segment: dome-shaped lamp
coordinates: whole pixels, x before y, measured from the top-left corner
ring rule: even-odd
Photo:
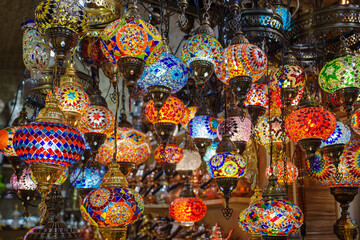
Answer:
[[[139,219],[143,213],[144,207],[144,203],[140,194],[129,188],[125,176],[121,173],[118,163],[113,163],[109,165],[109,170],[105,175],[101,183],[101,188],[96,189],[89,193],[84,200],[80,208],[83,218],[92,225],[99,228],[99,230],[103,238],[107,240],[126,240],[126,235],[127,227]]]
[[[133,0],[128,3],[128,10],[126,19],[118,19],[108,25],[101,34],[102,42],[102,48],[103,52],[110,62],[117,64],[120,74],[125,80],[128,87],[133,88],[142,75],[145,67],[145,65],[150,65],[156,62],[159,58],[163,50],[163,45],[161,36],[156,28],[146,21],[140,19],[139,12],[135,1]]]
[[[180,123],[184,117],[185,111],[185,107],[181,100],[175,97],[170,96],[164,103],[160,111],[157,111],[156,106],[155,108],[154,103],[151,99],[147,104],[145,109],[145,113],[149,121],[154,124],[155,130],[158,135],[161,139],[163,143],[168,142],[174,133],[176,129],[176,125]]]
[[[222,140],[219,144],[216,151],[218,153],[212,157],[208,163],[208,169],[215,180],[219,188],[222,192],[226,202],[226,207],[222,210],[225,218],[229,219],[233,213],[233,209],[229,208],[229,201],[231,197],[232,191],[237,187],[238,179],[244,176],[246,172],[246,162],[241,155],[237,153],[237,149],[234,143],[230,139],[228,134],[224,134]]]
[[[273,167],[274,173],[277,177],[277,181],[281,184],[290,184],[296,181],[297,178],[299,173],[298,169],[295,164],[289,161],[287,161],[277,160]],[[269,179],[269,178],[272,174],[272,169],[270,165],[269,164],[265,171],[266,178]]]
[[[35,22],[40,32],[49,39],[49,44],[53,51],[55,52],[58,66],[61,68],[66,58],[66,56],[76,45],[78,41],[78,38],[87,33],[89,26],[88,15],[84,8],[81,5],[79,1],[65,0],[46,0],[40,2],[35,11]]]
[[[360,61],[360,57],[355,55],[343,42],[342,47],[337,57],[333,60],[329,62],[324,66],[320,72],[318,80],[321,88],[328,93],[335,94],[340,103],[342,104],[349,115],[352,110],[352,106],[357,99],[359,95],[360,85],[359,81]]]
[[[117,130],[117,147],[116,162],[120,163],[121,171],[127,176],[135,166],[140,164],[146,161],[150,156],[151,151],[150,142],[147,136],[143,133],[132,128],[127,128],[119,127]],[[113,132],[110,136],[100,148],[96,156],[96,160],[101,163],[107,165],[112,162],[112,158],[108,157],[114,155],[115,145],[115,135]]]
[[[280,90],[285,106],[290,107],[296,97],[304,91],[304,87],[305,83],[306,75],[303,69],[299,65],[298,61],[294,56],[291,51],[288,51],[285,56],[284,61],[284,65],[278,70],[274,72],[271,78],[271,84],[274,90]]]
[[[209,23],[205,20],[200,27],[196,30],[196,34],[190,37],[184,45],[181,54],[183,62],[188,66],[191,72],[193,79],[195,79],[196,85],[203,87],[207,81],[212,75],[217,67],[223,62],[223,58],[222,53],[223,49],[221,45],[215,37],[215,34],[211,28]]]
[[[223,55],[224,60],[221,65],[220,64],[216,70],[216,74],[219,80],[226,84],[230,84],[232,91],[240,102],[243,102],[247,93],[250,89],[253,81],[254,83],[261,78],[265,73],[267,68],[268,60],[265,52],[255,45],[249,43],[249,42],[245,37],[242,32],[239,32],[232,41],[232,45],[226,48]]]
[[[180,162],[183,158],[184,154],[183,149],[178,145],[172,141],[170,143],[166,144],[165,148],[163,144],[161,144],[155,149],[154,156],[155,161],[166,171],[164,172],[170,172],[174,170],[175,170],[176,164]]]
[[[248,110],[253,126],[255,126],[258,120],[258,118],[265,114],[266,110],[267,108],[268,110],[269,102],[268,86],[267,84],[257,83],[253,83],[251,87],[246,96],[244,104],[245,106]]]
[[[336,119],[334,115],[326,109],[319,107],[307,107],[296,110],[287,116],[285,122],[285,126],[286,132],[289,138],[294,141],[299,143],[301,147],[307,154],[307,158],[311,161],[314,159],[316,150],[321,146],[322,140],[326,140],[334,131],[336,127]]]

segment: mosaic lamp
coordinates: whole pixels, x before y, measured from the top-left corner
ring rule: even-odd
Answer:
[[[163,142],[169,141],[171,137],[174,133],[176,129],[176,125],[177,125],[183,120],[185,112],[185,107],[181,100],[176,97],[170,96],[164,103],[160,111],[157,110],[152,99],[148,102],[145,109],[145,113],[147,118],[154,126],[156,132]]]
[[[73,61],[70,61],[68,66],[65,71],[65,73],[60,79],[60,86],[55,90],[55,94],[59,102],[59,107],[63,112],[65,116],[67,124],[73,127],[77,127],[80,120],[82,116],[86,113],[88,109],[90,104],[90,100],[87,94],[83,89],[81,85],[80,80],[77,76]]]
[[[205,154],[202,159],[207,163],[212,157],[216,155],[216,150],[219,144],[220,140],[217,138],[210,144],[211,145],[207,147],[206,150]]]
[[[176,171],[194,171],[198,169],[201,165],[202,161],[201,162],[201,157],[195,145],[189,135],[185,133],[185,139],[180,145],[180,146],[183,150],[183,156],[182,160],[178,163],[176,165]]]
[[[349,142],[351,137],[351,130],[345,125],[340,121],[336,121],[336,127],[334,131],[327,139],[322,141],[322,143],[320,147],[322,152],[328,157],[329,157],[336,168],[338,167],[340,162],[340,158],[343,153],[345,146],[345,144]]]
[[[274,172],[277,178],[277,181],[281,184],[290,184],[296,181],[297,178],[299,173],[298,169],[295,164],[290,161],[277,160],[273,167],[273,169],[269,164],[265,171],[265,175],[268,180],[272,174],[272,168]]]
[[[203,158],[205,154],[207,147],[211,145],[212,141],[217,137],[217,130],[219,122],[214,116],[207,105],[203,104],[198,109],[196,113],[194,118],[191,119],[188,125],[187,129],[190,136],[193,140],[198,149],[201,156]]]
[[[257,122],[258,118],[265,114],[266,110],[267,108],[268,110],[269,102],[268,84],[257,83],[253,83],[245,98],[244,105],[248,110],[249,115],[250,115],[253,126],[255,126]]]
[[[129,188],[125,176],[121,173],[118,163],[110,163],[108,172],[105,175],[101,183],[101,187],[90,192],[85,198],[80,208],[83,218],[92,225],[99,228],[100,233],[103,238],[109,240],[125,240],[126,238],[127,227],[138,220],[142,215],[144,208],[144,203],[140,194]]]
[[[335,234],[337,235],[339,239],[345,239],[344,237],[347,220],[351,221],[356,227],[356,223],[352,220],[350,218],[348,210],[350,204],[358,193],[358,189],[360,185],[359,156],[360,140],[357,136],[352,138],[345,146],[343,154],[341,155],[338,167],[335,166],[330,158],[325,155],[322,155],[318,152],[316,152],[315,159],[311,162],[306,160],[306,168],[310,177],[325,187],[330,187],[331,194],[334,196],[336,201],[339,202],[342,209],[341,216],[336,222],[333,229]],[[357,233],[353,238],[356,238]]]
[[[248,91],[250,90],[252,83],[257,81],[265,74],[268,64],[268,60],[265,52],[255,45],[249,43],[241,31],[232,39],[232,45],[228,46],[224,51],[223,56],[224,59],[222,63],[216,70],[216,74],[219,80],[226,84],[230,86],[237,99],[241,102],[243,102]]]
[[[299,65],[298,61],[294,56],[291,51],[288,51],[285,56],[284,60],[284,64],[281,68],[274,72],[271,78],[271,85],[274,90],[280,90],[283,100],[284,98],[284,103],[287,107],[291,106],[298,95],[302,95],[305,85],[306,75],[303,69]]]
[[[186,65],[179,59],[172,54],[168,52],[163,52],[160,57],[156,62],[151,65],[146,67],[142,76],[137,82],[139,86],[150,94],[151,98],[154,102],[154,104],[158,111],[160,110],[164,102],[170,95],[175,93],[182,89],[185,85],[187,81],[188,77],[188,71]]]
[[[155,161],[167,172],[172,171],[170,170],[175,170],[176,164],[180,162],[183,158],[184,154],[183,149],[172,140],[171,142],[165,145],[161,144],[155,149],[154,156]]]
[[[190,120],[194,118],[198,108],[197,106],[190,106],[185,109],[185,111],[184,116],[180,123],[184,129],[188,129],[188,125],[190,121]]]
[[[156,28],[146,21],[140,19],[139,12],[135,1],[131,0],[128,6],[128,10],[126,19],[118,19],[108,25],[101,34],[102,42],[102,51],[109,60],[111,62],[117,65],[122,76],[126,81],[126,85],[131,88],[135,87],[136,82],[142,76],[145,66],[153,64],[159,59],[163,49],[163,44],[161,36]]]
[[[360,135],[360,111],[358,108],[353,114],[351,118],[351,126],[355,133],[359,135]]]
[[[66,58],[66,55],[76,46],[79,37],[81,37],[86,34],[89,28],[89,22],[87,13],[80,3],[79,1],[65,0],[47,0],[40,2],[35,11],[35,22],[39,32],[47,37],[50,46],[55,53],[58,66],[61,68]]]
[[[359,79],[360,61],[360,57],[355,55],[352,51],[346,47],[344,42],[342,47],[339,52],[338,56],[333,60],[325,64],[320,72],[318,80],[321,88],[328,93],[335,94],[340,103],[343,105],[349,115],[352,110],[352,106],[357,99],[359,94],[360,86]]]
[[[291,20],[291,14],[289,11],[288,7],[286,6],[285,5],[282,0],[277,0],[274,5],[274,12],[280,16],[282,20],[283,24],[283,29],[284,31],[288,31],[290,30]]]
[[[91,66],[90,67],[94,66],[94,60],[92,59],[91,52],[91,47],[93,43],[96,39],[95,37],[86,36],[79,41],[77,47],[77,54],[80,61],[87,66]]]
[[[222,55],[223,49],[221,45],[215,37],[215,33],[211,28],[209,23],[205,21],[200,27],[196,30],[195,35],[191,36],[183,46],[181,54],[182,59],[189,69],[194,80],[195,80],[196,86],[200,86],[203,87],[207,81],[212,75],[216,69],[220,66],[223,61],[223,57]]]
[[[150,157],[151,149],[150,142],[147,136],[143,133],[139,131],[132,128],[118,127],[117,132],[117,138],[116,142],[117,146],[116,162],[120,164],[122,172],[126,175],[128,175],[134,167],[136,165],[138,165],[144,162]],[[110,164],[112,160],[109,156],[113,156],[115,149],[115,135],[114,133],[109,136],[105,142],[100,148],[96,156],[96,160],[101,163],[106,165]]]
[[[71,173],[70,177],[70,181],[74,188],[76,188],[79,192],[82,197],[90,191],[100,187],[100,184],[103,178],[103,174],[101,173],[99,168],[95,166],[95,164],[88,163],[85,165],[77,168]]]
[[[230,106],[228,112],[228,118],[220,123],[217,129],[217,135],[220,141],[222,140],[222,135],[226,133],[230,135],[230,139],[236,146],[239,152],[239,154],[243,154],[246,148],[247,143],[249,140],[251,135],[252,125],[251,120],[244,115],[237,106]],[[227,130],[225,133],[225,124]]]
[[[305,107],[294,111],[287,116],[285,120],[285,126],[286,132],[289,138],[294,141],[299,143],[301,147],[306,153],[307,157],[310,161],[314,159],[316,150],[321,146],[322,140],[326,140],[334,131],[336,128],[336,119],[334,115],[326,109],[319,107]]]
[[[229,201],[231,197],[232,191],[236,188],[238,183],[238,179],[244,177],[246,170],[246,160],[238,153],[235,145],[230,139],[229,134],[224,134],[222,140],[219,144],[216,151],[216,155],[211,158],[208,163],[208,170],[213,178],[215,179],[217,184],[219,188],[222,192],[225,199],[226,205],[222,211],[225,218],[229,219],[233,213],[233,209],[229,208]]]
[[[23,61],[26,67],[30,72],[31,78],[35,80],[41,78],[41,73],[45,70],[49,63],[50,59],[50,49],[48,45],[46,40],[42,37],[35,24],[34,20],[28,20],[22,24],[23,36]]]

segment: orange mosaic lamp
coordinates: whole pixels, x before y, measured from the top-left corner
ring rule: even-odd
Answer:
[[[163,144],[160,145],[155,149],[154,156],[155,161],[161,165],[163,169],[168,170],[174,170],[175,168],[175,164],[179,163],[183,158],[184,155],[183,150],[180,146],[174,143],[170,143],[166,144],[165,149]]]

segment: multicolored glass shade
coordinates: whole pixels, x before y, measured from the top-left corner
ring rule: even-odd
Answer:
[[[324,66],[320,72],[318,80],[321,88],[325,91],[333,94],[337,90],[342,88],[351,87],[355,87],[360,88],[359,76],[360,66],[360,56],[346,56],[344,57],[337,58],[329,62]]]
[[[351,126],[355,133],[359,134],[360,136],[360,109],[357,109],[353,114],[351,120]],[[1,148],[0,150],[1,152]]]
[[[181,100],[180,99],[176,97],[170,96],[164,103],[160,111],[157,111],[152,100],[150,100],[147,104],[145,109],[145,113],[148,119],[152,124],[165,122],[170,123],[178,124],[183,120],[185,112],[185,107]]]
[[[234,142],[237,141],[243,141],[247,142],[250,138],[251,134],[252,124],[250,119],[246,117],[241,117],[238,116],[234,117],[228,117],[226,121],[224,120],[220,123],[217,129],[217,135],[221,142],[222,136],[225,132],[225,125],[226,123],[226,128],[230,136],[230,140]]]
[[[232,78],[240,76],[248,76],[252,77],[252,81],[255,82],[261,78],[265,74],[268,64],[268,60],[265,52],[255,45],[251,44],[238,44],[234,45],[231,45],[225,49],[223,54],[224,60],[220,66],[219,64],[216,70],[216,74],[219,80],[226,84],[229,84],[229,82]]]
[[[194,118],[198,108],[197,106],[192,106],[185,108],[185,111],[184,116],[180,123],[184,129],[187,129],[188,128],[188,124],[190,121],[190,120]]]
[[[121,127],[117,129],[117,150],[116,161],[120,163],[125,162],[133,163],[138,165],[146,161],[150,156],[151,151],[150,142],[147,136],[143,133],[132,128]],[[115,136],[113,132],[111,135],[100,148],[98,153],[96,157],[96,160],[101,163],[106,165],[112,162],[115,148]]]
[[[86,66],[90,66],[94,64],[94,60],[92,59],[91,52],[91,47],[96,38],[94,37],[85,37],[78,42],[77,48],[78,58],[82,61],[80,62],[86,65]]]
[[[57,28],[57,27],[70,29],[74,32],[79,36],[86,34],[89,29],[89,23],[88,15],[84,8],[81,5],[79,1],[67,0],[46,0],[40,2],[35,11],[35,22],[37,26],[39,31],[43,34],[45,34],[46,30],[50,28]]]
[[[188,71],[186,66],[180,59],[169,53],[163,52],[160,57],[156,62],[151,65],[146,67],[142,76],[137,82],[137,83],[142,89],[146,91],[149,87],[156,86],[163,86],[167,87],[171,89],[171,93],[175,93],[181,90],[185,85],[188,79]]]
[[[34,122],[19,128],[14,134],[13,143],[16,154],[24,161],[29,164],[36,163],[47,163],[61,165],[66,167],[79,161],[85,149],[85,142],[80,132],[76,129],[64,124],[47,122]]]
[[[83,189],[100,188],[100,184],[102,180],[103,176],[98,168],[90,166],[85,166],[84,168],[80,167],[77,168],[71,173],[70,178],[70,182],[72,183],[73,187],[79,189]]]
[[[274,10],[274,12],[278,14],[282,18],[283,26],[283,30],[287,31],[288,30],[289,30],[291,23],[291,15],[289,11],[288,12],[288,8],[280,5],[277,5]]]
[[[119,58],[127,56],[136,57],[145,60],[147,66],[155,63],[159,59],[161,54],[163,51],[163,44],[161,36],[156,28],[149,23],[140,19],[131,19],[127,20],[123,19],[119,19],[109,24],[103,31],[101,34],[102,42],[102,51],[109,61],[115,64]]]
[[[99,133],[103,133],[109,135],[113,132],[114,120],[114,115],[107,107],[94,105],[89,107],[85,114],[82,115],[82,118],[78,126],[79,130],[84,133],[94,132]]]
[[[200,116],[196,116],[192,119],[190,121],[188,125],[188,132],[192,139],[199,138],[209,139],[214,140],[217,136],[217,130],[219,123],[219,121],[215,118],[205,115],[198,115]]]
[[[104,63],[109,61],[105,55],[104,54],[101,47],[102,45],[101,39],[100,38],[96,40],[91,44],[90,53],[90,55],[92,59],[96,65],[96,66],[101,67]]]
[[[349,142],[351,137],[351,130],[345,125],[340,121],[337,121],[336,123],[336,127],[334,131],[327,139],[322,141],[322,143],[320,147],[337,144],[345,144]]]
[[[291,88],[295,88],[299,90],[302,86],[303,88],[305,84],[306,76],[304,71],[300,66],[292,65],[285,65],[282,67],[274,72],[271,78],[271,85],[273,89]]]
[[[246,160],[240,155],[237,153],[225,152],[223,153],[219,153],[212,157],[208,163],[208,170],[212,177],[215,178],[231,177],[232,178],[239,178],[243,177],[246,173]]]
[[[261,106],[263,107],[268,108],[269,104],[269,99],[268,86],[267,84],[255,83],[253,83],[249,91],[246,96],[244,103],[245,106]]]
[[[58,105],[61,110],[65,112],[75,112],[79,114],[84,115],[87,111],[90,105],[90,100],[86,92],[81,88],[74,85],[66,84],[65,84],[55,89],[56,98],[58,99],[59,103]],[[49,97],[51,93],[47,96]]]
[[[271,236],[285,236],[295,232],[300,228],[303,222],[304,218],[303,214],[300,208],[294,204],[288,201],[284,200],[279,200],[269,199],[267,200],[261,200],[251,205],[246,209],[240,213],[239,220],[239,225],[241,229],[249,233],[257,233],[262,235]]]
[[[272,142],[274,143],[283,142],[283,141],[288,142],[288,139],[285,133],[285,131],[283,127],[283,123],[282,116],[278,114],[271,115],[270,121],[269,122],[269,117],[267,113],[259,118],[258,122],[255,127],[254,130],[255,136],[255,140],[260,144],[265,146],[266,145]],[[271,139],[270,136],[270,124],[271,126]]]
[[[13,189],[16,190],[36,190],[37,186],[37,183],[31,178],[29,169],[24,169],[22,172],[22,174],[18,180],[15,174],[13,174],[10,180],[10,183]]]
[[[34,231],[39,229],[39,230],[44,228],[44,226],[37,226],[35,227],[30,229],[25,235],[23,240],[28,240],[28,236],[33,233],[34,233]]]
[[[274,164],[273,170],[274,168],[274,173],[277,178],[279,183],[283,184],[287,183],[288,184],[295,182],[297,178],[299,173],[298,169],[295,165],[295,164],[289,161],[286,161],[286,173],[285,170],[285,165],[284,161],[280,160]],[[265,170],[265,174],[267,179],[271,176],[272,170],[269,164]]]
[[[183,151],[183,157],[181,161],[177,163],[176,167],[176,171],[194,171],[198,169],[201,165],[202,161],[201,162],[201,157],[198,151],[186,150],[185,148]]]
[[[334,131],[336,127],[336,119],[334,115],[326,109],[319,107],[305,107],[297,110],[293,112],[286,117],[285,124],[286,133],[290,139],[296,142],[299,140],[307,138],[320,138],[324,140],[328,138]]]
[[[19,127],[8,127],[1,130],[0,131],[0,152],[6,156],[7,157],[17,156],[13,145],[13,141],[14,135],[16,131]]]
[[[177,198],[172,202],[171,203],[169,207],[169,213],[172,218],[177,221],[181,223],[191,223],[199,221],[206,215],[207,209],[206,204],[200,199],[195,197],[189,198],[183,198],[179,197],[181,198]]]
[[[126,226],[138,220],[142,215],[144,208],[144,203],[142,197],[136,192],[130,188],[125,187],[113,188],[108,187],[104,188],[99,188],[94,190],[87,195],[80,207],[81,214],[86,221],[92,225],[98,227],[117,227]]]
[[[41,73],[45,70],[49,63],[50,59],[50,49],[44,37],[42,37],[35,24],[33,20],[30,20],[22,24],[23,36],[23,40],[22,44],[23,48],[23,61],[26,67],[30,72],[32,79],[38,79],[41,77]]]
[[[184,63],[189,67],[191,62],[200,60],[209,62],[213,64],[215,70],[223,61],[223,49],[221,45],[216,38],[207,34],[196,34],[189,38],[182,48],[181,57]]]
[[[166,145],[165,150],[164,147],[162,144],[160,145],[155,149],[154,156],[155,161],[159,163],[178,163],[183,159],[184,153],[182,148],[179,145],[170,143]]]
[[[212,157],[216,155],[216,150],[219,144],[219,141],[213,141],[211,145],[206,149],[206,152],[203,158],[203,159],[205,162],[209,162]]]

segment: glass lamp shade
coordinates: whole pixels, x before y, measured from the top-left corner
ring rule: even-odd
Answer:
[[[306,78],[304,70],[299,66],[293,65],[285,65],[282,67],[274,72],[271,78],[271,85],[273,89],[279,88],[277,89],[295,88],[299,90],[302,87],[304,87]]]
[[[268,60],[265,52],[255,45],[249,44],[238,44],[234,45],[231,45],[224,50],[224,60],[220,66],[219,64],[216,70],[216,74],[219,80],[226,84],[229,84],[229,82],[232,78],[240,76],[248,76],[252,77],[252,81],[255,82],[259,80],[265,73],[268,65]]]
[[[296,142],[299,140],[309,138],[319,138],[324,140],[328,138],[334,131],[336,127],[336,119],[332,113],[327,110],[323,108],[317,107],[308,107],[299,109],[293,112],[286,117],[285,124],[286,133],[290,139]]]
[[[88,66],[90,66],[94,64],[94,60],[92,58],[91,53],[91,49],[92,43],[97,39],[93,37],[86,37],[82,39],[81,39],[78,44],[77,49],[78,56],[82,63]]]
[[[179,145],[170,143],[166,145],[165,150],[162,144],[160,145],[155,149],[154,156],[155,161],[159,163],[170,163],[174,164],[178,163],[183,159],[184,153],[182,148]]]
[[[320,72],[318,80],[321,88],[325,91],[333,94],[337,90],[342,88],[351,87],[355,87],[360,88],[359,78],[358,77],[360,69],[360,56],[346,56],[344,57],[337,58],[329,62],[324,66]]]
[[[44,122],[34,122],[19,128],[15,133],[13,140],[14,148],[18,156],[24,161],[29,164],[36,163],[47,163],[65,166],[66,167],[79,161],[85,149],[85,142],[80,132],[76,129],[66,125],[58,123]]]
[[[282,141],[288,142],[288,139],[284,131],[283,126],[283,122],[282,118],[280,114],[272,115],[271,116],[270,120],[269,122],[269,117],[267,113],[259,118],[258,122],[255,127],[254,130],[255,136],[255,140],[262,145],[266,146],[267,145],[271,143],[271,140],[273,143],[284,142]],[[270,136],[270,123],[271,125],[271,139]]]
[[[77,86],[68,84],[65,84],[55,89],[55,93],[57,98],[59,102],[59,108],[64,112],[74,112],[81,115],[84,115],[87,111],[90,105],[90,100],[86,92],[81,88]]]
[[[286,161],[286,174],[285,171],[285,166],[284,161],[280,160],[275,163],[273,169],[274,169],[274,173],[277,178],[279,183],[284,184],[286,183],[289,184],[293,183],[297,179],[299,171],[295,164],[289,161]],[[270,165],[269,164],[265,171],[265,174],[267,179],[271,176],[272,172]]]
[[[169,213],[172,218],[177,221],[184,224],[190,224],[199,221],[206,215],[207,209],[206,205],[201,199],[194,197],[185,198],[179,197],[181,198],[177,198],[172,202],[171,203],[169,207]]]
[[[145,109],[145,113],[148,119],[152,124],[159,123],[173,123],[177,125],[178,124],[183,120],[185,112],[185,107],[184,105],[180,99],[172,96],[170,96],[164,103],[160,111],[157,110],[154,105],[154,103],[151,99],[147,104]]]
[[[109,135],[113,132],[114,120],[114,115],[107,107],[94,105],[89,107],[87,111],[82,115],[82,118],[78,126],[79,130],[84,133],[94,132],[99,133],[103,133]]]
[[[263,107],[268,108],[269,104],[269,99],[268,88],[267,84],[255,83],[253,83],[249,91],[246,96],[246,101],[245,99],[244,104],[247,108],[247,106],[259,106]]]
[[[102,180],[103,176],[98,168],[90,166],[85,166],[84,170],[80,167],[76,168],[71,174],[70,177],[70,181],[72,184],[74,188],[81,189],[100,188],[100,184]]]
[[[143,133],[132,128],[120,127],[117,131],[117,150],[116,161],[120,163],[123,162],[133,163],[138,165],[146,161],[150,156],[151,151],[150,142],[147,136]],[[113,132],[111,135],[100,148],[98,153],[96,157],[96,160],[101,163],[106,165],[111,163],[115,148],[115,137]]]
[[[90,55],[92,59],[96,65],[96,66],[101,67],[104,63],[109,61],[105,55],[104,54],[101,47],[102,43],[100,38],[96,40],[91,44],[90,51]]]
[[[189,121],[194,118],[198,108],[197,106],[189,106],[191,107],[187,107],[185,110],[184,116],[180,123],[184,129],[187,129]]]
[[[17,178],[15,174],[13,174],[10,180],[10,183],[13,189],[16,190],[36,190],[37,186],[37,183],[31,178],[29,169],[24,169],[22,172],[22,174],[19,179]]]
[[[156,62],[159,58],[163,50],[163,44],[161,36],[156,28],[149,23],[140,19],[131,19],[127,20],[123,19],[118,19],[107,26],[101,34],[102,42],[101,48],[104,54],[108,59],[111,62],[115,64],[119,58],[127,56],[136,57],[145,60],[147,66]]]
[[[219,141],[213,141],[211,145],[206,149],[206,152],[203,158],[203,159],[205,162],[209,162],[209,161],[212,157],[216,155],[216,150],[219,144]]]
[[[192,139],[201,138],[214,140],[217,136],[217,130],[219,123],[219,121],[215,118],[205,115],[198,115],[200,116],[196,116],[192,119],[190,121],[188,125],[188,132]]]
[[[13,141],[14,135],[16,131],[19,127],[8,127],[1,130],[0,131],[0,152],[6,156],[6,157],[10,157],[17,156],[13,145]]]
[[[98,227],[118,227],[127,226],[136,221],[141,217],[144,209],[144,203],[142,197],[136,192],[130,188],[124,187],[112,188],[107,187],[103,188],[99,188],[92,191],[87,195],[80,207],[81,214],[86,221],[92,225]]]
[[[288,8],[281,5],[277,5],[274,10],[274,12],[278,14],[282,18],[283,26],[283,30],[287,31],[288,30],[289,30],[291,22],[291,15],[289,11],[288,12]]]
[[[176,171],[194,171],[198,169],[201,165],[201,157],[198,151],[186,150],[187,149],[183,150],[183,157],[181,161],[176,165]]]
[[[196,34],[189,38],[182,48],[181,56],[184,63],[189,67],[192,62],[202,60],[200,61],[205,61],[209,62],[213,65],[215,70],[223,61],[223,49],[220,43],[213,37],[207,34]]]
[[[41,77],[41,73],[45,70],[49,63],[50,59],[50,49],[45,39],[41,35],[36,26],[33,20],[30,20],[22,24],[23,36],[23,44],[22,42],[23,50],[23,59],[25,66],[30,72],[32,79],[38,79]]]
[[[240,154],[228,152],[223,152],[225,153],[219,153],[214,156],[209,160],[208,165],[208,170],[212,177],[215,178],[239,178],[243,177],[246,173],[246,161]]]
[[[359,134],[360,136],[360,111],[359,109],[355,111],[352,116],[351,121],[351,126],[355,133]]]
[[[50,28],[66,28],[71,30],[79,36],[86,34],[89,29],[88,20],[88,15],[84,8],[81,5],[79,1],[67,0],[47,0],[40,2],[35,11],[35,22],[39,30],[43,34],[45,34],[46,30]]]
[[[175,93],[182,89],[185,85],[187,81],[188,77],[188,71],[186,66],[180,59],[169,53],[163,52],[160,57],[156,62],[151,65],[146,67],[142,76],[137,82],[137,83],[142,89],[146,91],[149,87],[156,86],[164,86],[171,89],[171,93]]]
[[[334,131],[327,139],[322,141],[322,143],[320,147],[324,147],[330,145],[341,144],[345,144],[349,142],[351,137],[351,130],[345,125],[340,121],[337,121],[336,123],[336,127]]]
[[[300,208],[289,201],[281,200],[267,199],[269,200],[261,200],[251,205],[246,209],[240,213],[239,220],[239,226],[245,231],[249,233],[256,233],[267,236],[286,236],[297,231],[298,228],[300,228],[303,222],[304,218],[303,214]]]
[[[249,118],[245,117],[242,118],[238,116],[234,117],[228,117],[226,121],[226,129],[229,131],[227,132],[230,136],[230,140],[234,142],[241,141],[245,141],[246,143],[250,139],[251,133],[251,125],[252,127],[251,121]],[[225,132],[225,121],[224,119],[219,125],[217,129],[217,135],[221,142],[222,136]]]
[[[69,169],[67,167],[61,174],[54,184],[60,185],[64,183],[68,177],[69,173]],[[35,177],[30,167],[29,169],[29,174],[32,180],[35,184],[38,184],[38,182],[37,182]]]

